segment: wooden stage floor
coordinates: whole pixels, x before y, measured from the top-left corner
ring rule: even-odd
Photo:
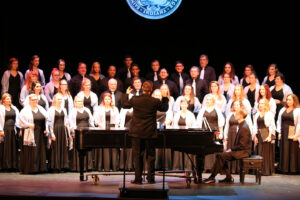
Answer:
[[[0,173],[0,199],[75,199],[119,199],[119,183],[123,180],[121,175],[109,176],[101,175],[99,184],[94,186],[91,179],[85,182],[79,182],[79,173],[70,173],[25,175],[18,173]],[[288,175],[276,174],[272,176],[263,176],[261,185],[255,184],[255,175],[246,175],[245,184],[239,184],[239,175],[234,175],[235,183],[230,185],[218,183],[207,185],[191,183],[191,188],[187,188],[184,179],[179,178],[167,177],[166,179],[169,189],[168,195],[170,199],[178,200],[185,199],[217,200],[222,199],[228,200],[241,199],[245,200],[264,199],[282,199],[286,200],[291,199],[300,199],[300,175]],[[133,179],[134,175],[126,175],[126,181]],[[162,182],[162,177],[156,177],[157,182]],[[223,179],[224,175],[218,175],[216,179]],[[210,174],[203,174],[204,179]]]

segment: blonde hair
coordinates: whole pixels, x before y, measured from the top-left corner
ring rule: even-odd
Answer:
[[[169,88],[167,84],[162,84],[160,87],[160,91],[162,87],[166,87],[167,89],[167,98],[170,99],[170,92]]]
[[[211,98],[213,102],[214,106],[216,102],[215,96],[214,98],[214,95],[211,94],[207,94],[206,99],[207,100],[209,98]]]
[[[75,96],[74,101],[74,107],[77,108],[77,104],[76,101],[81,100],[82,100],[83,102],[84,98],[79,96]]]
[[[62,94],[58,93],[54,95],[52,103],[52,106],[56,106],[57,104],[57,96],[61,96],[63,98]]]
[[[32,100],[33,97],[37,97],[37,95],[33,93],[29,95],[28,94],[29,100]]]
[[[294,108],[299,108],[300,107],[299,104],[299,100],[297,96],[298,95],[293,94],[289,94],[288,96],[287,94],[287,99],[290,95],[291,96],[294,102],[293,104]],[[286,102],[285,103],[285,107],[288,108],[288,106]]]
[[[239,102],[240,106],[240,109],[244,109],[244,105],[241,100],[235,100],[237,101],[233,101],[233,103],[231,105],[231,112],[235,112],[234,108],[234,104],[237,102]]]
[[[270,109],[269,101],[266,99],[261,99],[259,102],[263,101],[264,105],[263,110],[264,112],[268,112]]]
[[[216,81],[211,81],[210,83],[209,90],[211,94],[212,92],[211,88],[212,84],[216,84],[218,87],[217,96],[218,94],[218,99],[221,100],[222,98],[220,91],[220,86],[218,82]]]
[[[92,83],[90,79],[86,78],[83,78],[81,86],[81,90],[79,91],[84,91],[84,85],[88,82],[90,82],[92,88]]]
[[[12,96],[8,93],[4,93],[2,96],[1,100],[1,104],[3,104],[3,101],[8,97],[10,97],[12,100]]]
[[[233,101],[240,100],[244,100],[245,97],[244,90],[243,86],[239,84],[237,84],[234,89],[233,96],[232,97]],[[241,90],[240,98],[237,97],[235,93],[235,92],[237,88],[240,88]]]

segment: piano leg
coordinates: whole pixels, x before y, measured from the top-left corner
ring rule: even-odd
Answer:
[[[193,167],[193,171],[194,181],[195,184],[202,183],[202,174],[204,170],[204,162],[205,156],[203,155],[196,155],[196,167]]]
[[[79,154],[79,162],[80,176],[80,181],[84,181],[84,159],[86,152],[87,151],[82,150],[78,152]]]

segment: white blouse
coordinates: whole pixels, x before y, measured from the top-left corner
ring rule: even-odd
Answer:
[[[94,127],[94,119],[89,109],[85,107],[83,107],[81,111],[77,109],[74,107],[69,114],[69,120],[70,130],[74,135],[74,132],[77,127],[76,119],[77,115],[77,112],[83,113],[85,111],[88,113],[89,117],[89,125],[90,127]]]
[[[221,95],[221,98],[217,97],[216,99],[215,97],[215,104],[216,108],[218,108],[223,113],[225,112],[227,101],[224,95]],[[208,94],[206,95],[205,96],[203,100],[202,107],[206,107],[207,105],[207,98]]]
[[[101,128],[106,128],[106,111],[105,107],[100,105],[101,106],[98,106],[94,112],[93,116],[94,116],[95,123],[96,125],[100,124]],[[119,126],[120,121],[120,117],[119,113],[118,108],[114,106],[114,107],[109,109],[110,111],[110,120],[111,124],[115,124],[115,125]]]
[[[264,118],[264,122],[265,126],[269,129],[269,132],[273,135],[275,135],[276,131],[275,118],[274,114],[270,111],[269,111],[265,113]],[[254,117],[253,126],[253,134],[254,136],[258,133],[257,120],[260,115],[260,112],[257,112]]]
[[[192,111],[187,110],[185,121],[186,123],[186,127],[189,128],[195,128],[196,126],[196,121],[194,113],[190,112]],[[181,110],[179,111],[174,115],[172,123],[172,127],[175,128],[179,128],[179,127],[178,123],[182,112]]]
[[[295,108],[293,112],[294,119],[294,123],[296,130],[295,136],[298,136],[298,140],[300,144],[300,136],[299,138],[300,134],[300,108]],[[278,116],[277,123],[277,131],[279,134],[280,137],[281,135],[282,119],[282,115],[286,110],[286,109],[284,106],[280,111]]]
[[[293,94],[293,92],[291,88],[286,84],[284,84],[283,87],[283,92],[284,96],[283,101],[286,102],[286,99],[289,94]],[[272,90],[276,89],[275,88],[275,85],[271,87],[270,90],[272,93]]]
[[[197,117],[197,121],[196,122],[198,127],[201,128],[202,128],[203,120],[203,118],[205,111],[209,111],[207,109],[207,107],[203,107],[205,108],[201,109]],[[222,110],[217,109],[219,108],[214,107],[214,108],[216,111],[218,118],[218,127],[223,127],[225,123],[225,119],[221,111]]]
[[[242,101],[243,105],[244,105],[245,109],[248,113],[248,114],[252,114],[251,113],[252,108],[250,103],[248,99],[246,98],[245,97]],[[226,107],[226,111],[225,113],[227,117],[231,111],[231,107],[233,102],[233,99],[230,99],[227,104]]]

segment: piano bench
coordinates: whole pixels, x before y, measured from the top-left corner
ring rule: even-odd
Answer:
[[[263,157],[258,155],[253,155],[251,156],[246,158],[242,158],[240,161],[240,181],[243,185],[244,184],[245,174],[248,173],[250,169],[252,169],[256,171],[256,183],[262,184],[261,183],[261,177],[263,165]]]

